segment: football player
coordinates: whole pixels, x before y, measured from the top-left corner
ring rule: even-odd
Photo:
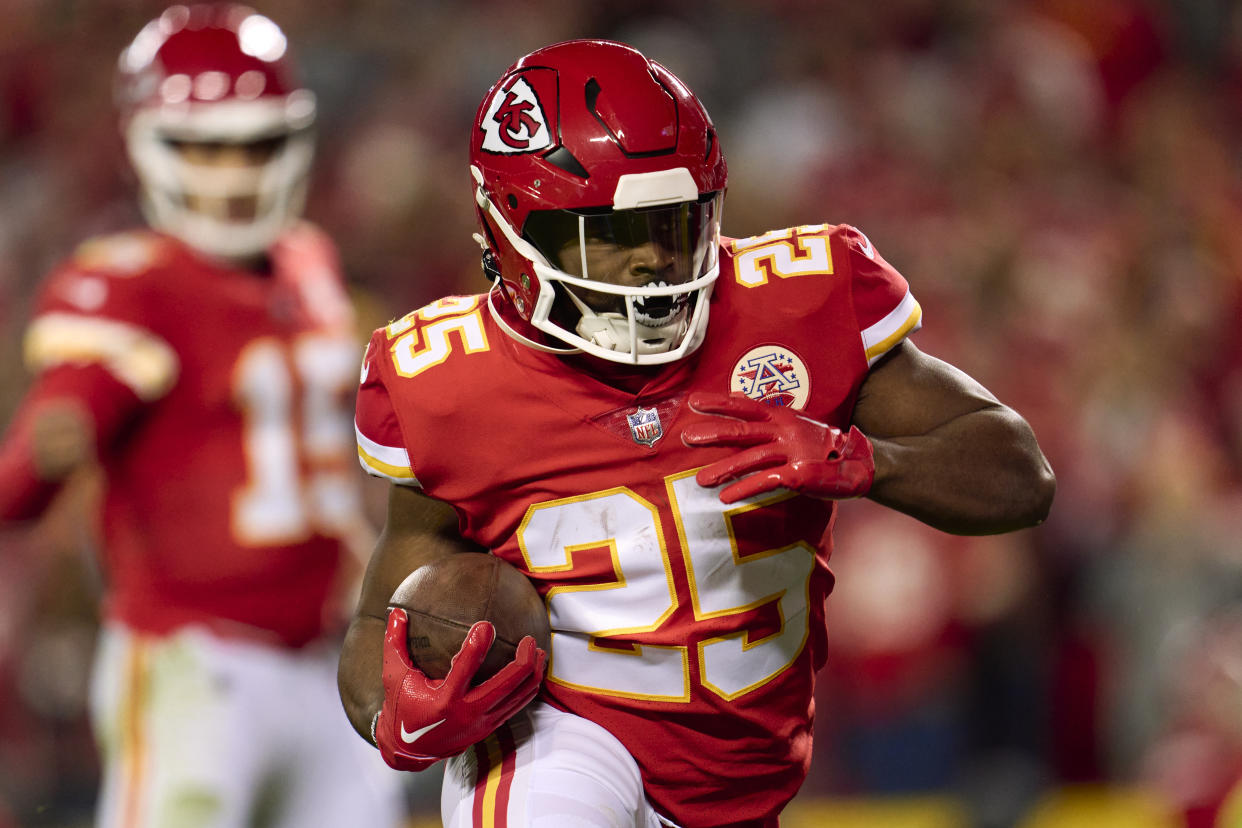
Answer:
[[[824,602],[834,582],[828,567],[836,500],[865,496],[952,533],[996,533],[1039,524],[1050,508],[1056,482],[1026,421],[961,371],[919,351],[910,340],[922,313],[905,280],[857,228],[816,223],[737,239],[719,236],[727,169],[717,133],[698,98],[668,70],[621,43],[586,40],[551,45],[517,61],[483,99],[471,134],[470,167],[489,293],[440,299],[373,333],[355,413],[359,455],[367,471],[392,481],[387,527],[374,554],[342,656],[340,686],[351,721],[393,767],[417,771],[446,758],[442,806],[445,825],[772,826],[803,780],[811,754],[814,679],[825,658]],[[481,547],[521,568],[545,595],[552,628],[550,653],[524,640],[510,665],[477,686],[470,681],[495,633],[487,622],[472,627],[446,680],[428,681],[407,654],[408,612],[387,610],[386,601],[405,574],[433,557]]]
[[[36,375],[0,450],[0,518],[16,521],[38,517],[72,471],[97,460],[106,476],[103,518],[104,616],[92,684],[91,713],[102,757],[100,826],[399,825],[402,818],[401,778],[355,737],[341,713],[334,677],[347,590],[362,568],[347,543],[364,532],[350,423],[359,354],[334,246],[318,229],[299,220],[311,164],[315,98],[295,77],[285,34],[273,21],[238,5],[173,7],[142,29],[121,56],[117,87],[124,137],[151,227],[87,241],[48,278],[25,336],[24,356]]]

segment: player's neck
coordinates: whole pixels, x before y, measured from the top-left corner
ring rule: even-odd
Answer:
[[[256,257],[232,260],[229,262],[235,269],[258,276],[265,277],[270,277],[273,272],[272,260],[266,254],[262,254]]]
[[[273,269],[270,257],[264,252],[254,256],[234,257],[214,255],[205,251],[194,249],[196,255],[220,267],[260,277],[268,277],[272,275]]]
[[[154,228],[156,232],[170,239],[181,246],[195,257],[216,267],[262,277],[272,276],[273,264],[271,258],[266,250],[251,255],[241,256],[228,256],[202,249],[171,232]]]

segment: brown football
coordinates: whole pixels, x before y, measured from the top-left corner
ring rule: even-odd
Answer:
[[[518,642],[526,635],[533,636],[538,647],[550,653],[550,629],[546,605],[529,579],[503,559],[484,553],[460,553],[447,556],[414,570],[394,591],[388,606],[405,608],[409,616],[408,645],[413,661],[430,679],[444,678],[469,629],[477,621],[488,620],[496,627],[496,637],[475,679],[476,684],[493,675],[514,658]]]

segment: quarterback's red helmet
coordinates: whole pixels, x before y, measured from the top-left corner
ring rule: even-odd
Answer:
[[[477,112],[471,143],[470,161],[483,240],[498,270],[502,289],[515,309],[533,326],[579,350],[616,362],[645,364],[666,362],[682,357],[700,344],[706,327],[709,295],[718,272],[720,209],[728,172],[712,121],[695,95],[669,71],[626,44],[597,40],[575,40],[540,49],[518,60],[487,94]]]
[[[275,23],[243,5],[173,6],[143,28],[120,56],[117,79],[117,99],[128,153],[143,189],[143,208],[153,226],[177,236],[195,248],[217,255],[243,257],[259,254],[301,213],[313,149],[311,130],[316,111],[314,94],[298,85],[284,33]],[[175,147],[182,142],[200,144],[270,144],[271,152],[258,166],[234,170],[207,169],[182,157]],[[228,217],[208,215],[191,209],[189,202],[195,196],[220,199],[245,198],[256,201],[252,216]]]

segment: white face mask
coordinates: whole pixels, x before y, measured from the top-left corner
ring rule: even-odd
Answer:
[[[674,361],[693,351],[703,340],[707,326],[710,295],[719,272],[718,250],[721,195],[715,194],[640,208],[581,211],[540,211],[527,218],[524,238],[515,232],[481,189],[478,202],[498,223],[508,242],[528,261],[540,286],[530,317],[531,325],[583,352],[611,361],[630,364],[658,364]]]
[[[302,214],[313,152],[313,138],[309,128],[314,116],[313,99],[302,97],[295,100],[231,102],[199,107],[193,111],[154,109],[140,111],[133,116],[125,132],[131,161],[142,185],[143,211],[152,226],[179,238],[198,251],[226,258],[247,258],[261,254]],[[220,167],[189,161],[174,145],[174,141],[246,144],[269,137],[285,137],[263,163],[234,167]],[[196,200],[209,201],[246,200],[254,205],[244,217],[230,217],[221,211],[199,211],[190,206]]]
[[[696,348],[706,327],[709,296],[719,272],[716,264],[699,278],[685,283],[626,286],[595,282],[571,276],[563,271],[535,263],[536,274],[545,282],[554,285],[548,293],[554,297],[552,302],[537,301],[531,324],[554,333],[584,351],[612,361],[640,364],[655,364],[675,360]],[[551,318],[557,292],[562,291],[580,314],[572,335]],[[604,298],[617,310],[599,309]]]

